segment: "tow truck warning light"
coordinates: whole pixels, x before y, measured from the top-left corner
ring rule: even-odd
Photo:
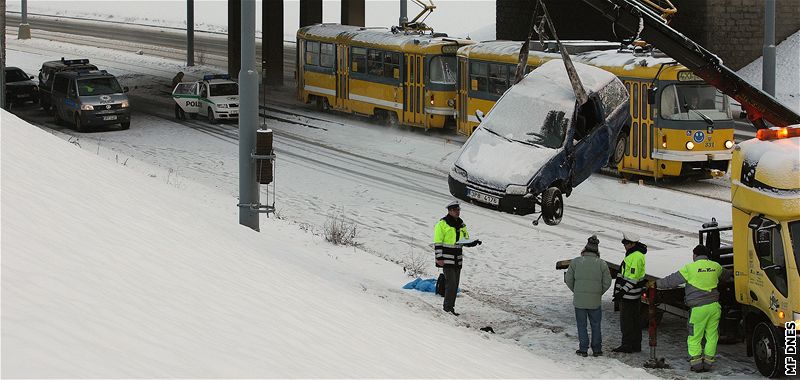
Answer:
[[[757,131],[757,138],[763,141],[770,140],[774,140],[795,137],[800,137],[800,127],[784,127],[782,128],[777,128],[761,129]]]

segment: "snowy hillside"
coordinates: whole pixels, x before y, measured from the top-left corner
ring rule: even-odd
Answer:
[[[800,113],[800,31],[798,31],[776,46],[776,80],[775,82],[776,98],[796,112]],[[738,74],[742,76],[746,81],[760,88],[762,81],[763,57],[760,57],[738,71]]]

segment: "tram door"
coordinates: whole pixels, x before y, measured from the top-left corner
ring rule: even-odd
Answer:
[[[403,122],[407,124],[423,125],[425,121],[424,108],[424,82],[423,78],[424,68],[424,56],[409,54],[405,56],[405,69],[403,95],[404,103]]]
[[[458,75],[459,75],[458,81],[457,112],[457,132],[462,135],[468,136],[471,134],[467,112],[468,106],[468,85],[469,81],[467,69],[467,59],[459,59]]]
[[[349,64],[348,47],[343,45],[337,45],[336,58],[336,98],[334,108],[339,110],[350,111],[348,99],[349,99],[349,73],[350,69]]]
[[[647,90],[649,87],[649,83],[636,81],[626,81],[630,96],[630,111],[631,121],[629,139],[625,154],[623,161],[623,167],[629,169],[652,173],[654,169],[654,162],[651,156],[653,141],[652,131],[653,131],[650,106],[647,101]]]

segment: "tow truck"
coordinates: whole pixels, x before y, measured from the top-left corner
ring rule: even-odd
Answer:
[[[642,38],[693,71],[699,77],[739,102],[758,131],[756,138],[738,144],[734,149],[731,165],[732,226],[720,226],[714,221],[703,225],[698,240],[712,251],[711,258],[733,272],[734,284],[721,284],[720,289],[723,312],[720,327],[721,339],[746,342],[748,356],[752,356],[760,373],[771,378],[796,369],[796,350],[794,356],[785,354],[784,337],[800,323],[800,116],[761,90],[749,84],[722,63],[718,57],[669,26],[666,20],[653,9],[635,0],[581,0],[584,4],[597,11],[614,24],[615,28]],[[687,310],[680,291],[658,292],[655,299],[663,310],[679,314]],[[731,230],[732,245],[723,247],[720,233]],[[557,262],[556,269],[566,269],[570,260]],[[619,271],[619,265],[608,262],[613,275]],[[648,92],[648,102],[655,103],[655,91]],[[649,274],[646,279],[657,279]]]
[[[172,97],[176,104],[176,117],[187,114],[194,119],[198,115],[205,116],[211,124],[215,124],[220,120],[238,120],[239,114],[239,92],[238,83],[230,79],[229,74],[206,74],[201,81],[193,82],[182,82],[177,84],[172,93]]]

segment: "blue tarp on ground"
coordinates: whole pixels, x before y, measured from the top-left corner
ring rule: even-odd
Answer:
[[[437,280],[433,278],[427,279],[416,278],[416,279],[410,282],[403,286],[403,289],[415,289],[420,291],[427,292],[435,293]],[[460,292],[460,289],[457,289],[457,292]]]

